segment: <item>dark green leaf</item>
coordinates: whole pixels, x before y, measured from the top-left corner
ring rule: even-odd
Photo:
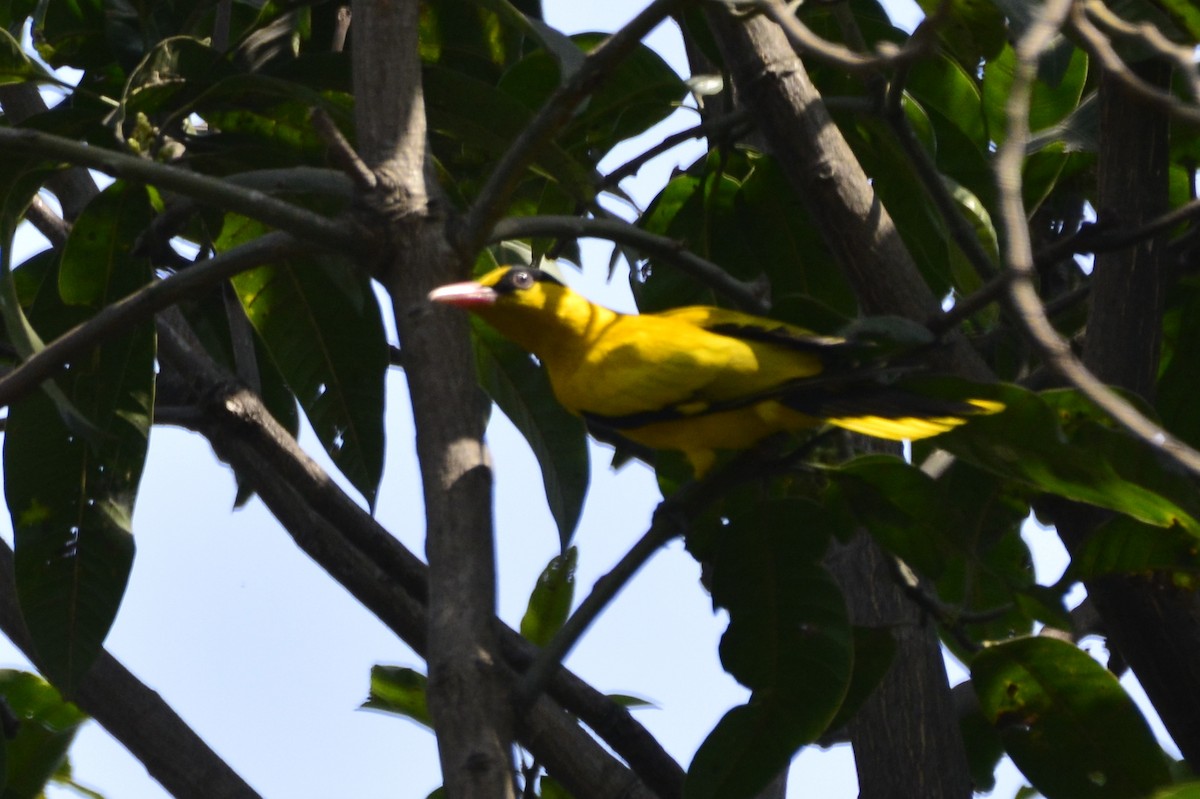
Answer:
[[[472,317],[477,367],[482,386],[526,439],[538,460],[549,506],[558,528],[561,547],[565,550],[573,535],[581,512],[589,481],[589,462],[585,427],[582,420],[566,411],[555,399],[546,374],[528,355],[485,324]]]
[[[658,54],[644,44],[638,46],[618,63],[614,70],[582,106],[563,134],[561,140],[572,146],[581,146],[590,151],[589,158],[596,162],[616,144],[644,132],[673,113],[687,93],[686,85]],[[580,34],[572,38],[582,51],[589,52],[607,37],[600,34]]]
[[[569,547],[564,553],[553,558],[539,576],[520,624],[520,632],[526,639],[539,646],[546,646],[562,626],[570,612],[574,594],[574,579],[578,553],[576,547]]]
[[[1012,386],[981,387],[979,395],[1003,401],[1007,409],[1002,413],[974,418],[970,423],[938,437],[936,444],[996,473],[1018,480],[1034,489],[1124,513],[1146,523],[1165,528],[1177,524],[1200,536],[1200,506],[1189,481],[1148,446],[1108,426],[1107,419],[1072,391],[1050,391],[1038,396]]]
[[[828,727],[830,731],[837,731],[850,721],[883,680],[893,661],[897,647],[892,632],[887,628],[864,627],[856,625],[853,629],[854,660],[850,683],[842,703]]]
[[[247,315],[297,397],[323,446],[346,477],[374,506],[383,466],[384,375],[388,366],[387,343],[380,312],[369,282],[349,261],[326,255],[259,267],[235,277],[232,282]],[[221,252],[263,231],[258,223],[230,218],[215,246]]]
[[[1076,646],[1051,637],[1018,638],[983,649],[971,663],[972,679],[983,713],[999,731],[1007,751],[1031,783],[1049,799],[1089,797],[1141,797],[1169,782],[1165,757],[1147,723],[1113,675]]]
[[[432,730],[432,722],[427,705],[427,676],[412,669],[401,667],[377,665],[371,668],[370,692],[368,700],[361,707],[405,716]]]
[[[947,8],[938,0],[917,0],[927,15],[936,12],[943,15],[935,29],[942,46],[967,70],[975,70],[981,61],[991,60],[1004,44],[1007,32],[1004,16],[990,0],[951,0]]]
[[[0,694],[19,721],[17,733],[13,739],[3,741],[7,762],[7,780],[2,795],[3,799],[36,799],[41,796],[46,785],[66,761],[67,753],[76,733],[87,717],[72,704],[63,700],[57,690],[36,675],[13,670],[0,670]]]
[[[729,611],[729,626],[720,643],[722,665],[740,682],[760,694],[792,706],[790,739],[812,741],[825,730],[840,705],[850,682],[853,653],[852,635],[842,594],[826,570],[817,561],[828,543],[830,523],[819,506],[805,501],[781,500],[762,502],[748,513],[734,518],[721,533],[712,567],[713,602]]]
[[[11,407],[4,446],[5,486],[15,531],[16,583],[23,611],[45,672],[66,692],[71,692],[91,665],[115,616],[128,576],[134,552],[131,518],[145,456],[153,405],[155,342],[153,324],[147,321],[131,332],[104,341],[90,353],[73,360],[56,384],[96,431],[90,441],[67,426],[54,403],[41,391],[27,396]],[[117,183],[98,196],[77,219],[63,252],[60,273],[47,273],[28,316],[46,338],[58,335],[98,309],[146,284],[152,276],[148,260],[128,254],[126,237],[148,224],[152,210],[145,189]],[[60,284],[71,299],[84,305],[66,306],[59,297]]]
[[[974,790],[978,792],[991,792],[995,786],[995,770],[1004,752],[1004,745],[996,729],[984,715],[970,681],[954,686],[952,694],[958,717],[958,722],[965,747]]]
[[[805,735],[798,732],[792,716],[794,708],[766,697],[732,709],[721,720],[701,745],[690,764],[684,786],[684,799],[749,799],[758,795],[791,759],[799,747],[808,742]]]
[[[1194,536],[1179,528],[1163,528],[1142,524],[1128,517],[1118,516],[1110,519],[1100,525],[1073,556],[1069,574],[1072,580],[1089,580],[1106,574],[1119,573],[1143,573],[1155,571],[1170,572],[1181,585],[1194,586],[1200,576],[1200,549]]]

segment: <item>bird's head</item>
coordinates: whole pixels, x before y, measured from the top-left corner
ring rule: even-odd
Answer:
[[[527,267],[501,267],[474,281],[446,285],[433,290],[428,296],[432,302],[459,307],[475,313],[512,341],[543,358],[553,351],[568,346],[568,342],[579,340],[616,316],[613,312],[591,303],[545,271]]]
[[[559,281],[547,272],[531,267],[499,267],[475,281],[469,281],[442,286],[431,291],[428,297],[431,301],[474,311],[489,317],[488,308],[493,306],[508,307],[544,308],[569,290]]]

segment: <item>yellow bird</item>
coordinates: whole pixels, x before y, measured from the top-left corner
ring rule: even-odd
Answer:
[[[569,410],[648,448],[682,451],[699,477],[712,466],[717,450],[745,450],[773,433],[802,431],[827,423],[866,435],[893,440],[918,439],[936,435],[966,422],[968,416],[998,412],[1004,405],[984,399],[950,400],[928,397],[886,385],[862,370],[836,369],[837,361],[848,362],[862,347],[839,338],[823,336],[778,321],[714,307],[695,306],[642,315],[622,314],[592,303],[540,269],[503,266],[477,280],[443,286],[428,294],[431,301],[468,309],[542,361],[558,401]]]

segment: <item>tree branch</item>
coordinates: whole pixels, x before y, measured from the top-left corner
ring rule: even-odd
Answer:
[[[461,315],[429,308],[427,292],[461,274],[462,264],[448,243],[444,203],[429,157],[419,49],[419,4],[414,0],[356,0],[351,7],[354,22],[353,71],[357,141],[362,159],[375,175],[377,189],[364,197],[390,235],[380,277],[388,289],[401,342],[412,403],[426,512],[429,568],[428,662],[429,672],[428,703],[437,734],[446,794],[456,798],[504,799],[514,797],[512,709],[503,672],[490,654],[496,650],[494,625],[495,577],[490,458],[483,440],[487,403],[477,384],[468,324]]]
[[[1021,191],[1021,171],[1029,135],[1028,106],[1038,58],[1061,26],[1072,5],[1071,0],[1049,0],[1017,45],[1017,63],[1006,109],[1009,125],[1007,138],[998,151],[996,163],[1002,222],[1007,240],[1006,264],[1012,275],[1009,285],[1010,297],[1026,335],[1038,350],[1047,364],[1129,432],[1194,474],[1200,477],[1200,454],[1147,418],[1093,375],[1078,359],[1050,323],[1035,289],[1036,273]]]
[[[216,451],[257,492],[297,545],[421,656],[428,655],[426,599],[429,587],[428,568],[340,488],[272,418],[259,399],[189,343],[176,324],[160,326],[161,351],[171,366],[192,381],[192,389],[203,399],[204,411],[189,424],[206,436]],[[645,788],[632,783],[628,772],[587,737],[576,734],[577,729],[562,712],[543,702],[521,721],[523,743],[579,797],[605,797],[648,796]],[[626,711],[565,670],[558,671],[551,683],[551,695],[595,729],[663,799],[677,799],[681,794],[682,772]],[[493,617],[489,621],[501,641],[502,658],[488,653],[489,669],[501,671],[503,680],[511,688],[517,679],[510,669],[521,669],[534,658],[534,647]]]
[[[15,128],[0,128],[0,149],[61,159],[73,164],[94,169],[114,177],[155,186],[188,196],[204,204],[239,213],[293,234],[298,238],[340,251],[355,254],[367,254],[371,248],[370,238],[343,219],[331,219],[275,198],[259,191],[239,187],[226,180],[209,177],[145,159],[89,145],[31,129]]]
[[[610,73],[614,66],[630,53],[647,34],[668,16],[679,0],[654,0],[621,29],[610,36],[588,54],[574,74],[552,94],[535,117],[506,151],[480,191],[456,237],[456,250],[471,257],[481,247],[494,223],[503,213],[508,200],[522,173],[532,160],[537,149],[568,121],[572,112]]]
[[[728,298],[745,310],[756,313],[764,313],[768,308],[754,288],[736,279],[718,265],[691,253],[682,242],[641,229],[627,223],[615,220],[561,216],[536,216],[532,217],[511,217],[500,220],[492,229],[488,241],[495,242],[510,239],[538,236],[552,236],[560,238],[597,238],[627,245],[671,263],[683,272]]]
[[[103,308],[96,315],[50,342],[47,346],[0,379],[0,405],[7,405],[34,389],[72,359],[89,350],[103,340],[149,319],[157,312],[204,288],[265,263],[305,251],[304,245],[285,233],[273,232],[151,284]]]

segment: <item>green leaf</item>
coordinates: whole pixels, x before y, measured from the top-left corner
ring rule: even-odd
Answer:
[[[539,781],[539,786],[541,799],[573,799],[572,795],[558,782],[549,776],[543,776]]]
[[[1178,523],[1194,535],[1200,535],[1200,505],[1190,483],[1149,446],[1109,426],[1108,419],[1073,391],[1049,391],[1038,396],[1010,385],[981,387],[978,396],[1001,400],[1006,406],[1004,413],[977,417],[968,424],[937,437],[937,445],[993,472],[1017,480],[1034,489],[1123,513],[1148,524],[1166,528]],[[936,381],[922,381],[930,392]]]
[[[1039,66],[1038,79],[1033,83],[1029,109],[1029,130],[1035,134],[1061,123],[1079,108],[1087,82],[1089,57],[1067,39],[1062,39],[1043,59]],[[987,119],[988,131],[998,144],[1006,139],[1008,122],[1004,107],[1011,90],[1015,66],[1015,53],[1011,45],[1006,45],[999,56],[985,64],[982,83],[983,109]]]
[[[98,433],[89,441],[70,428],[44,391],[31,394],[11,406],[4,445],[5,489],[15,531],[16,586],[25,618],[45,673],[67,693],[73,692],[99,651],[121,601],[133,558],[132,515],[145,456],[153,405],[155,342],[153,323],[147,320],[130,332],[104,341],[88,353],[71,361],[56,385]],[[126,234],[149,223],[152,213],[146,189],[117,182],[91,202],[78,218],[64,247],[60,270],[47,270],[29,313],[32,322],[47,338],[58,335],[101,308],[147,283],[151,278],[150,262],[123,249]],[[67,306],[58,293],[61,284],[73,301],[87,304]]]
[[[897,649],[896,641],[890,629],[854,625],[853,630],[854,659],[851,679],[844,698],[835,716],[829,724],[828,729],[834,731],[839,730],[851,720],[883,680],[891,666]]]
[[[535,364],[528,354],[504,338],[484,323],[472,317],[477,368],[481,385],[525,438],[538,460],[549,507],[557,525],[561,547],[566,551],[578,523],[589,482],[589,461],[585,426],[582,420],[562,408],[555,398],[544,370]]]
[[[1170,572],[1176,581],[1183,586],[1194,587],[1200,577],[1200,554],[1195,537],[1178,528],[1162,528],[1143,524],[1124,516],[1116,516],[1102,523],[1073,555],[1068,580],[1090,580],[1108,574],[1123,573]]]
[[[87,716],[72,704],[63,700],[57,690],[33,673],[0,669],[0,694],[19,721],[15,738],[3,741],[7,762],[7,780],[2,795],[3,799],[36,799],[66,761],[68,750],[80,726],[87,720]]]
[[[248,318],[268,349],[273,360],[296,395],[323,446],[342,472],[373,508],[382,474],[384,445],[384,377],[388,363],[386,337],[379,309],[369,282],[349,261],[328,255],[292,258],[285,262],[260,267],[238,275],[231,280]],[[263,231],[259,224],[241,219],[228,219],[215,247],[222,252]]]
[[[539,576],[520,624],[521,635],[538,646],[546,646],[562,626],[569,615],[573,600],[575,571],[578,553],[576,547],[570,547],[563,553],[553,558]]]
[[[368,700],[362,704],[362,708],[380,711],[405,716],[432,730],[433,724],[427,707],[427,676],[410,668],[391,666],[377,665],[371,668],[370,691]]]
[[[791,759],[799,748],[808,742],[805,735],[797,730],[792,714],[795,709],[768,696],[734,708],[725,715],[701,745],[690,764],[684,785],[684,799],[749,799],[758,795]]]
[[[687,88],[684,82],[658,54],[644,44],[640,44],[620,61],[606,80],[602,82],[581,107],[562,134],[561,140],[572,146],[581,146],[591,151],[588,157],[595,162],[619,142],[641,134],[673,113],[686,95]],[[589,52],[606,39],[608,34],[587,33],[573,36],[572,40],[585,52]]]
[[[1074,645],[1049,637],[1018,638],[983,649],[971,664],[972,679],[983,713],[999,731],[1007,751],[1031,783],[1049,799],[1079,799],[1083,797],[1114,799],[1141,797],[1169,783],[1166,758],[1141,713],[1113,675]]]
[[[937,12],[945,15],[935,29],[942,45],[965,69],[974,70],[983,61],[990,59],[1003,47],[1007,33],[1004,16],[990,0],[952,0],[945,9],[941,0],[917,0],[927,15]]]
[[[812,742],[826,729],[841,704],[850,682],[853,659],[852,634],[842,594],[827,571],[817,562],[828,542],[831,523],[818,505],[801,500],[775,500],[761,503],[745,514],[732,518],[718,540],[712,567],[713,602],[729,611],[730,621],[719,648],[724,668],[757,696],[770,696],[772,702],[782,702],[791,707],[789,740]]]
[[[1003,743],[996,729],[988,718],[984,716],[970,681],[955,686],[952,690],[954,705],[958,714],[958,723],[965,747],[974,790],[978,792],[991,792],[996,784],[995,770],[1004,752]]]

